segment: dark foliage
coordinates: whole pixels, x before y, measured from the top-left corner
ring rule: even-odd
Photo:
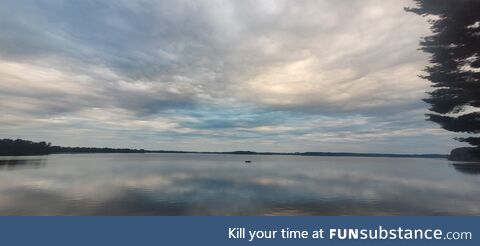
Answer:
[[[120,148],[122,149],[114,148],[107,148],[81,147],[70,147],[52,146],[51,148],[51,152],[54,153],[143,153],[146,151],[142,149],[134,149]]]
[[[480,152],[476,150],[478,149],[473,148],[464,147],[460,148],[453,149],[449,157],[450,160],[457,161],[469,161],[480,162]]]
[[[143,153],[146,151],[142,149],[126,149],[104,148],[78,147],[69,147],[53,146],[49,143],[43,142],[34,142],[26,140],[18,139],[14,140],[10,139],[0,139],[0,156],[29,155],[42,155],[54,153]]]
[[[26,140],[16,139],[17,140],[7,139],[0,139],[0,155],[34,155],[47,154],[51,153],[51,148],[50,143],[43,142],[34,142]]]
[[[480,138],[470,137],[466,138],[458,138],[456,139],[462,142],[466,142],[470,144],[470,145],[479,146],[480,146]]]
[[[430,109],[433,113],[427,115],[428,119],[439,124],[447,130],[472,134],[480,133],[480,78],[480,0],[415,0],[417,8],[407,8],[408,11],[424,16],[432,17],[429,21],[433,35],[426,37],[420,42],[422,50],[430,54],[430,65],[425,69],[426,75],[422,77],[432,82],[433,91],[428,93],[429,97],[423,100],[431,105]],[[475,147],[472,151],[480,152],[480,137],[474,135],[470,137],[457,139]]]

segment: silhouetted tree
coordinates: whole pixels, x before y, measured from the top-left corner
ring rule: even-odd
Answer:
[[[431,105],[430,109],[433,113],[427,115],[427,119],[439,124],[446,130],[471,134],[480,134],[480,114],[479,110],[480,104],[480,0],[415,0],[417,7],[405,10],[424,16],[430,17],[431,28],[433,35],[423,38],[420,43],[423,51],[431,54],[430,65],[425,69],[426,75],[422,77],[432,82],[433,91],[429,92],[429,97],[423,100]],[[460,141],[466,142],[475,147],[468,150],[476,155],[480,156],[480,137],[473,135],[467,138],[456,138]]]

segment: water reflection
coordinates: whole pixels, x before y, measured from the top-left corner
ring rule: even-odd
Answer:
[[[449,168],[447,160],[431,159],[371,158],[265,156],[247,156],[254,164],[244,165],[245,156],[212,155],[139,154],[88,154],[82,155],[51,155],[46,166],[40,170],[27,170],[20,172],[0,173],[0,215],[193,215],[451,215],[480,215],[480,176],[464,175]]]
[[[38,168],[44,167],[46,163],[46,159],[21,159],[16,158],[12,159],[0,159],[0,171],[8,171],[21,169]]]
[[[456,170],[461,173],[473,175],[480,175],[480,163],[456,163],[450,165],[454,167],[455,171]]]

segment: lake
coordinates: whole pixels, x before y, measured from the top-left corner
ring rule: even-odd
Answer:
[[[480,215],[480,166],[455,165],[444,159],[344,157],[331,157],[189,154],[56,154],[45,156],[11,157],[0,157],[0,215]],[[244,162],[251,159],[251,163]]]

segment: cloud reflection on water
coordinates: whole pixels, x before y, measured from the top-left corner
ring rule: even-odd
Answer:
[[[39,214],[110,215],[300,215],[387,215],[402,214],[415,215],[480,214],[480,181],[479,177],[453,171],[445,160],[427,159],[357,158],[333,157],[248,156],[254,163],[247,165],[243,162],[244,156],[216,155],[179,155],[171,154],[153,155],[132,154],[126,155],[111,154],[107,155],[53,155],[48,158],[46,168],[19,172],[0,172],[0,215],[20,214],[33,215]]]

